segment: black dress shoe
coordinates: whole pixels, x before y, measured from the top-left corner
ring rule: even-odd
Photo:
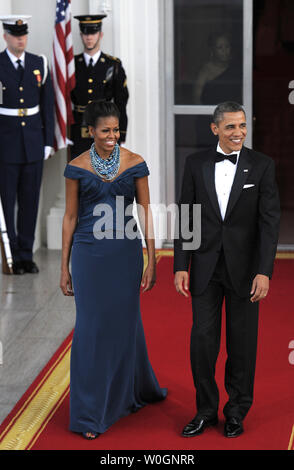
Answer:
[[[184,437],[191,437],[202,434],[206,428],[210,426],[214,426],[218,424],[218,420],[217,416],[213,418],[199,417],[196,416],[193,420],[186,425],[183,430],[181,435]]]
[[[28,260],[22,262],[25,270],[25,272],[30,273],[38,273],[39,271],[39,270],[35,262]]]
[[[240,419],[235,417],[227,418],[227,419],[225,423],[224,432],[225,436],[230,438],[238,436],[244,432],[242,421]]]
[[[17,262],[13,262],[12,268],[13,274],[15,274],[20,275],[25,273],[25,269],[22,261],[15,261]]]

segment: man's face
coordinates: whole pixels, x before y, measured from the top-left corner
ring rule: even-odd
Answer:
[[[15,36],[8,33],[4,33],[4,38],[7,44],[8,50],[14,54],[14,55],[19,56],[23,53],[27,45],[27,34],[25,35],[19,36]]]
[[[81,36],[84,47],[86,51],[90,51],[96,49],[98,50],[100,47],[100,42],[103,36],[103,33],[101,32],[96,32],[98,33],[90,34],[85,34],[81,33]]]
[[[220,146],[224,152],[228,154],[234,152],[241,150],[245,140],[247,134],[246,119],[245,114],[241,111],[236,112],[229,112],[223,114],[223,120],[218,123],[218,126],[214,123],[211,124],[211,129],[214,135],[218,136]]]

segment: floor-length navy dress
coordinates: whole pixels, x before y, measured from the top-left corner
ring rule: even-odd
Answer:
[[[71,260],[72,277],[76,312],[76,321],[71,351],[70,380],[70,430],[77,432],[94,432],[103,433],[120,418],[139,409],[144,405],[164,399],[167,393],[166,389],[160,388],[148,358],[140,311],[140,288],[143,266],[142,242],[136,233],[135,220],[130,212],[135,196],[135,179],[150,174],[144,161],[124,171],[113,182],[105,182],[93,172],[68,164],[63,175],[67,178],[79,180],[79,208],[78,223],[74,233]]]

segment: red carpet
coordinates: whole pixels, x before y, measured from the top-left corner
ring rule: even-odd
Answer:
[[[220,390],[220,422],[217,428],[208,429],[202,436],[188,439],[179,436],[183,426],[195,415],[195,397],[189,361],[189,347],[191,323],[191,310],[190,301],[178,295],[173,286],[172,257],[162,257],[158,266],[157,283],[153,290],[142,295],[141,306],[147,344],[149,349],[149,357],[161,386],[169,388],[168,398],[163,402],[148,406],[136,413],[122,419],[103,435],[94,441],[87,441],[80,436],[68,431],[68,415],[69,399],[67,390],[52,411],[36,437],[26,448],[37,450],[69,449],[136,450],[168,450],[235,449],[282,450],[293,449],[294,402],[293,396],[294,366],[289,359],[290,353],[289,344],[294,338],[293,302],[292,298],[294,274],[294,260],[280,259],[276,261],[276,266],[269,296],[262,304],[260,308],[259,341],[255,386],[255,398],[253,406],[244,423],[245,433],[236,439],[223,438],[223,420],[222,409],[226,399],[226,394],[223,384],[224,365],[226,356],[223,330],[221,350],[217,367],[216,375]],[[68,338],[20,402],[1,426],[0,433],[5,438],[5,431],[25,402],[26,398],[36,387],[69,342]]]

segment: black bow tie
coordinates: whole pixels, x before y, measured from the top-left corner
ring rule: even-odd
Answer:
[[[226,159],[230,160],[233,164],[236,164],[237,160],[237,154],[232,154],[228,155],[217,152],[216,155],[215,161],[218,162],[222,161]]]

